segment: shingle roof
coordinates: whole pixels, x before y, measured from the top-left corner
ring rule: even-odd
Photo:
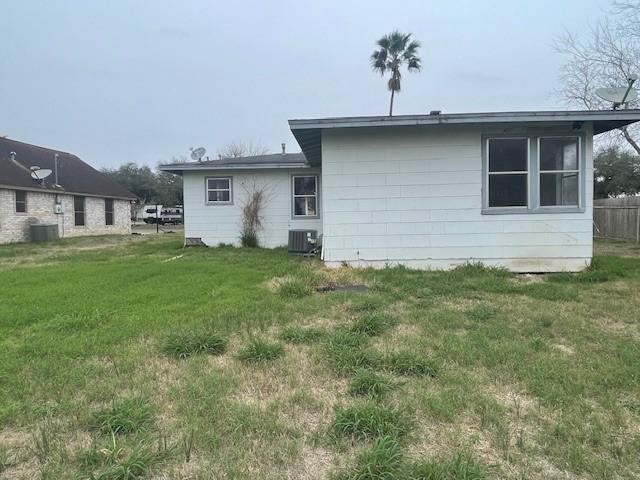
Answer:
[[[178,173],[187,170],[211,170],[250,169],[281,168],[300,168],[309,166],[303,153],[280,153],[278,154],[269,154],[243,157],[227,158],[197,162],[189,162],[160,165],[160,170]]]
[[[106,176],[72,154],[37,146],[6,138],[0,138],[0,187],[5,187],[41,191],[39,190],[114,198],[135,199],[135,195]],[[58,181],[59,187],[56,187],[53,173],[44,180],[44,184],[31,178],[30,173],[30,167],[35,166],[42,168],[54,170],[54,155],[58,153]],[[11,152],[15,152],[15,162],[11,158]]]

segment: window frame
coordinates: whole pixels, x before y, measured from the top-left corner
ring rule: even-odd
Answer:
[[[105,198],[104,200],[105,222],[105,226],[114,226],[115,222],[115,210],[114,199],[109,198]],[[111,205],[111,210],[107,210],[107,205],[109,201]],[[110,219],[111,221],[109,223],[109,213],[110,215]]]
[[[531,141],[530,137],[521,135],[513,136],[487,136],[484,140],[486,164],[484,168],[484,183],[487,187],[484,189],[483,202],[485,208],[492,211],[501,210],[508,212],[525,211],[529,210],[531,203],[531,149]],[[526,161],[527,171],[510,171],[490,172],[489,167],[489,144],[491,140],[526,140],[527,146],[527,159]],[[517,175],[526,175],[526,183],[527,191],[525,196],[526,200],[526,205],[520,206],[504,206],[490,207],[489,204],[490,195],[489,190],[489,180],[491,175]]]
[[[291,174],[291,216],[293,220],[308,219],[320,219],[320,175],[317,173],[310,173],[306,174]],[[302,197],[306,198],[311,197],[315,197],[316,201],[316,215],[297,215],[295,212],[295,199],[298,197]],[[315,195],[295,195],[295,178],[305,178],[307,177],[313,177],[315,180]]]
[[[233,205],[233,176],[205,176],[205,205]],[[229,191],[229,201],[209,201],[209,191],[226,191]],[[229,189],[209,189],[208,181],[212,179],[213,180],[227,180],[229,184]]]
[[[28,191],[24,190],[14,190],[14,211],[16,214],[23,215],[28,213]],[[22,201],[18,201],[18,193],[24,194],[24,200]],[[24,211],[19,211],[18,208],[18,203],[24,204]]]
[[[486,215],[527,214],[570,213],[584,213],[586,203],[584,182],[586,177],[586,133],[582,131],[568,132],[537,132],[530,134],[520,132],[511,134],[491,133],[482,136],[482,203],[481,214]],[[529,146],[528,179],[527,185],[528,191],[528,207],[489,207],[489,186],[488,182],[489,176],[488,170],[489,166],[489,139],[515,139],[518,138],[527,138]],[[578,206],[564,206],[560,205],[550,206],[541,206],[540,201],[540,141],[544,138],[578,138]]]
[[[84,196],[74,195],[73,198],[74,223],[74,227],[79,228],[86,227],[86,197]],[[76,210],[76,199],[82,199],[82,211]],[[82,224],[78,224],[77,219],[77,215],[81,212],[82,214]]]
[[[565,211],[568,209],[579,209],[583,206],[582,195],[583,187],[582,183],[583,177],[582,166],[584,162],[582,150],[582,138],[578,135],[559,134],[555,135],[542,135],[537,137],[537,149],[538,153],[537,158],[537,185],[538,183],[537,195],[538,205],[540,209],[554,211],[559,209]],[[543,173],[553,173],[557,174],[568,173],[577,173],[578,179],[577,205],[541,205],[541,178]],[[541,165],[541,147],[541,140],[552,138],[568,138],[577,140],[577,169],[573,170],[542,170]]]

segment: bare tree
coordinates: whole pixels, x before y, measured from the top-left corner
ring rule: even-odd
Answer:
[[[234,158],[250,156],[255,156],[267,154],[269,152],[268,148],[259,143],[247,142],[232,142],[217,150],[217,154],[218,158]]]
[[[242,212],[240,238],[242,246],[255,248],[259,246],[259,233],[263,228],[264,212],[266,205],[270,202],[273,188],[270,184],[261,184],[254,178],[252,182],[242,182],[241,185],[244,191],[244,198],[241,202]]]
[[[612,105],[595,96],[595,90],[600,87],[619,87],[627,85],[629,76],[634,73],[640,73],[640,0],[614,2],[609,18],[603,20],[592,28],[589,37],[585,40],[571,33],[567,32],[556,40],[556,50],[567,56],[567,61],[562,70],[561,77],[562,86],[556,93],[570,106],[584,108],[591,110],[610,109]],[[608,138],[615,143],[625,142],[640,155],[639,143],[640,133],[635,127],[622,127]],[[640,102],[636,100],[627,104],[624,108],[637,108]]]

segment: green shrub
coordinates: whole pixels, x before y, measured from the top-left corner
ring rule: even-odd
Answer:
[[[400,375],[408,375],[436,377],[438,373],[438,369],[435,363],[425,356],[411,351],[402,351],[398,352],[392,352],[385,355],[380,359],[380,366],[384,369]]]
[[[284,349],[282,345],[277,343],[271,343],[258,339],[253,339],[242,349],[238,352],[237,357],[241,360],[247,362],[258,362],[274,360],[280,357],[284,353]]]
[[[356,439],[372,439],[387,436],[398,438],[407,434],[411,427],[410,421],[402,411],[389,407],[378,405],[368,400],[367,402],[350,406],[337,408],[335,414],[335,418],[332,424],[332,432],[335,437],[348,437]]]
[[[288,278],[281,283],[279,287],[278,292],[281,296],[288,299],[303,298],[312,294],[313,290],[311,287],[301,280],[296,278]]]
[[[381,397],[395,388],[394,382],[372,370],[362,368],[357,371],[354,377],[349,384],[349,394],[356,396],[360,396]]]
[[[89,422],[90,428],[97,430],[105,434],[124,434],[133,433],[145,430],[151,424],[153,417],[153,410],[151,405],[146,399],[139,397],[125,399],[114,400],[111,407],[93,412],[90,417]]]
[[[358,455],[355,468],[353,470],[345,472],[337,477],[340,480],[399,480],[405,478],[403,474],[404,464],[404,453],[397,440],[391,437],[381,437],[376,440],[371,447]]]
[[[370,314],[365,314],[356,321],[351,328],[352,332],[368,336],[376,336],[381,334],[391,328],[396,324],[396,320],[389,315],[377,313],[372,313]]]
[[[164,349],[164,353],[169,356],[182,359],[187,358],[195,354],[204,354],[219,355],[225,352],[227,345],[226,339],[212,332],[205,330],[188,330],[169,335],[165,342]]]
[[[281,339],[287,342],[295,344],[312,344],[322,339],[326,335],[326,331],[322,329],[311,327],[303,327],[301,326],[293,325],[285,328],[280,336]]]
[[[259,247],[259,240],[258,236],[256,232],[247,230],[242,232],[240,237],[241,245],[248,248],[255,248]]]

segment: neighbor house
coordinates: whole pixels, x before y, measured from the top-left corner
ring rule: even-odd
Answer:
[[[30,224],[39,223],[56,224],[60,237],[107,234],[127,234],[131,232],[131,201],[136,200],[134,195],[74,155],[5,138],[0,138],[0,243],[30,241]],[[36,170],[41,172],[40,176],[47,174],[45,178],[38,180]]]
[[[222,243],[239,243],[243,207],[251,191],[266,190],[260,239],[264,247],[287,245],[291,231],[315,231],[320,237],[322,257],[327,265],[382,266],[400,264],[417,268],[451,268],[466,262],[481,262],[523,272],[576,271],[590,265],[592,253],[593,136],[640,120],[639,110],[567,111],[442,114],[289,120],[289,126],[303,152],[167,165],[161,169],[183,175],[185,236],[187,243],[202,243],[212,246]]]

